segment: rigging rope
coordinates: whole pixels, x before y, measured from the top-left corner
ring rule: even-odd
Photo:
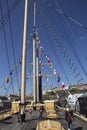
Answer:
[[[11,24],[10,13],[9,9],[8,0],[6,0],[7,7],[8,9],[8,13],[9,25],[10,29],[9,27],[10,31],[11,37],[12,48],[13,52],[14,63],[16,66],[16,60],[14,47],[13,41],[12,28]],[[20,93],[20,90],[18,78],[18,74],[17,69],[16,70],[15,68],[16,72],[17,83],[19,91]]]
[[[87,76],[86,70],[85,69],[82,64],[80,59],[73,45],[71,44],[72,47],[75,55],[78,61],[78,62],[80,65],[85,75]],[[73,20],[81,26],[85,26],[81,24],[80,23],[73,19]],[[58,5],[59,9],[62,10],[58,4],[56,0],[54,1],[56,1],[56,5]],[[63,15],[64,17],[66,16],[64,15]],[[71,16],[70,18],[72,19]],[[67,22],[67,24],[68,24],[68,23]],[[86,28],[87,28],[87,27],[86,26]],[[72,30],[71,29],[71,31],[72,31]],[[74,34],[73,33],[73,35],[74,35]]]
[[[7,44],[6,34],[5,29],[4,23],[2,22],[3,30],[4,31],[5,43],[6,50],[7,56],[8,65],[9,69],[9,74],[11,71],[10,62],[9,57]],[[14,95],[14,91],[13,84],[12,75],[10,75],[11,83],[12,87],[11,85],[12,89]],[[3,14],[1,1],[0,0],[1,13],[2,21],[4,20],[3,18]]]
[[[60,50],[64,56],[65,58],[66,51],[61,44],[60,40],[58,39],[56,34],[52,29],[47,20],[41,11],[41,8],[40,10],[40,14],[45,23],[45,24],[47,27],[49,32],[53,35],[56,42],[58,43]],[[70,64],[71,62],[71,57],[70,59],[68,53],[67,56],[68,64]],[[72,68],[74,64],[73,63],[72,61],[71,67],[72,65],[71,69]]]
[[[60,8],[58,9],[59,8],[54,9],[61,14],[69,20],[75,23],[79,26],[86,30],[87,30],[87,26],[84,25],[79,22],[73,18],[64,13]],[[48,3],[48,6],[52,8],[54,8],[51,3]],[[57,5],[58,5],[57,1],[55,0],[56,4]]]
[[[55,0],[57,7],[59,7],[59,9],[58,8],[56,8],[56,11],[57,11],[60,13],[64,16],[64,18],[67,18],[78,24],[78,25],[80,25],[81,27],[84,27],[85,29],[87,29],[87,27],[81,24],[72,18],[63,13],[62,9],[60,7],[58,4],[57,1]],[[74,55],[75,55],[79,64],[80,65],[84,73],[87,76],[87,74],[85,69],[84,66],[83,66],[79,57],[73,45],[71,44],[72,49],[73,47]],[[52,4],[50,4],[50,7],[52,7],[53,8]],[[68,22],[67,24],[69,24]],[[72,30],[71,31],[72,31]],[[73,33],[73,32],[72,32]],[[74,35],[74,34],[73,35]],[[75,38],[76,39],[76,38]]]
[[[59,47],[61,48],[61,45],[56,35],[53,30],[52,30],[50,25],[49,25],[47,20],[41,10],[40,6],[38,7],[40,15],[42,18],[49,32],[53,35],[56,42],[58,42]],[[66,78],[69,84],[71,85],[71,84],[65,72],[64,71],[63,67],[56,53],[57,60],[58,58],[58,63],[59,63]],[[55,53],[57,52],[55,51],[54,51]],[[51,40],[50,41],[51,43]]]
[[[9,9],[9,14],[7,10],[6,12],[3,16],[3,21],[1,18],[0,20],[0,27],[2,30],[3,26],[4,23],[4,25],[8,22],[9,18],[8,16],[11,16],[18,6],[21,1],[22,0],[15,0]]]

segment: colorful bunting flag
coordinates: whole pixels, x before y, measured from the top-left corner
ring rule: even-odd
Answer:
[[[45,55],[46,59],[48,57],[46,53]]]
[[[60,76],[58,74],[58,78],[57,82],[61,81],[60,80]]]
[[[51,62],[49,58],[47,59],[49,64],[51,63],[49,62]]]
[[[50,64],[50,68],[54,67],[53,66],[51,62]]]
[[[11,70],[10,73],[11,76],[13,74],[13,70]]]
[[[64,82],[63,81],[61,88],[62,87],[64,90],[65,86]]]
[[[56,70],[55,68],[53,74],[56,75]]]
[[[53,65],[50,59],[46,53],[44,54],[50,67],[52,70],[53,66]],[[57,74],[56,69],[54,69],[53,74],[56,75]],[[60,76],[58,74],[58,78],[57,82],[61,81],[60,80]],[[39,48],[44,50],[41,44],[39,47]],[[37,37],[37,39],[38,39],[38,38]],[[63,50],[63,49],[62,48],[62,50]]]
[[[22,64],[22,58],[19,59],[19,64]]]
[[[47,83],[49,81],[48,77],[47,79]]]
[[[6,84],[7,82],[8,84],[9,80],[8,76],[5,80]]]

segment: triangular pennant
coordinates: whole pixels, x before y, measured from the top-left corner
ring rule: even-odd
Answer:
[[[5,80],[6,84],[7,82],[8,84],[9,80],[8,76]]]
[[[19,64],[22,64],[22,59],[20,57],[19,62]]]
[[[49,58],[47,59],[49,64],[51,63],[49,62],[51,62]]]
[[[50,62],[50,68],[54,67],[53,66],[52,62],[51,64]]]
[[[53,74],[56,75],[56,70],[54,68]]]
[[[13,74],[13,70],[11,70],[10,73],[11,76]]]
[[[48,57],[46,53],[45,55],[46,59]]]
[[[65,88],[65,84],[63,82],[61,87],[64,89]]]
[[[60,80],[60,76],[58,74],[58,78],[57,82],[61,81]]]

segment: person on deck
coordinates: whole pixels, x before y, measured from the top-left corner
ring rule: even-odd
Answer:
[[[20,118],[20,114],[21,113],[17,112],[17,118],[19,123],[21,119]]]
[[[29,116],[31,119],[32,110],[30,108],[29,112]]]
[[[42,113],[43,111],[41,106],[39,111],[40,111],[39,119],[42,119]]]
[[[65,113],[65,118],[68,124],[68,130],[73,130],[73,126],[72,122],[74,119],[73,115],[73,111],[70,107],[69,105],[67,108],[66,106]]]

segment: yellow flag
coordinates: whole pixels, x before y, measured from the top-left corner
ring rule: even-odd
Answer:
[[[51,64],[50,62],[50,68],[54,67],[53,66],[52,62]]]

